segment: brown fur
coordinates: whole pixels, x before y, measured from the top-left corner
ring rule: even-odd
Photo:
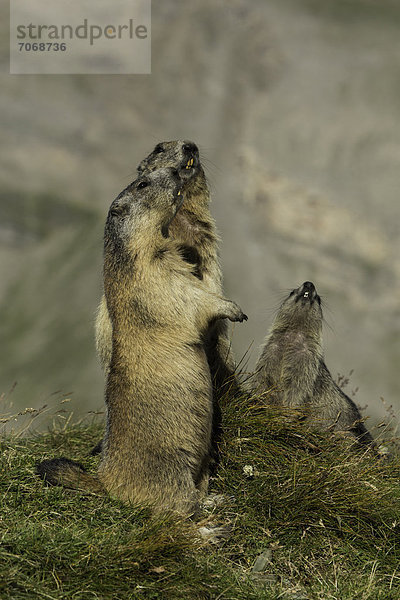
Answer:
[[[354,402],[337,386],[324,362],[322,344],[322,312],[320,299],[312,282],[305,282],[302,286],[292,291],[282,304],[262,350],[256,369],[252,384],[254,392],[270,391],[268,396],[274,404],[290,407],[305,408],[311,420],[323,427],[350,433],[361,442],[372,443],[372,438],[361,420],[361,416]]]
[[[212,409],[212,383],[203,344],[204,337],[211,323],[220,318],[242,321],[246,317],[236,304],[212,292],[193,274],[196,268],[182,258],[180,243],[167,235],[179,205],[178,191],[182,186],[177,170],[161,169],[140,177],[118,196],[111,206],[105,229],[104,286],[107,308],[112,324],[112,350],[106,386],[107,425],[98,477],[93,479],[112,495],[126,502],[150,504],[158,511],[173,510],[185,515],[196,512],[199,501],[207,492],[211,437]],[[42,469],[42,474],[52,483],[73,482],[77,467],[73,464],[68,475],[68,462],[63,462],[60,470],[50,465]],[[82,471],[76,474],[82,482]]]
[[[215,223],[209,211],[210,196],[206,178],[201,164],[197,147],[192,142],[179,140],[160,143],[138,166],[138,171],[141,175],[150,173],[157,169],[168,167],[177,168],[183,181],[184,203],[170,226],[170,236],[180,244],[183,258],[195,265],[194,273],[202,281],[209,291],[222,295],[222,275],[218,255],[219,239]],[[213,439],[214,455],[217,456],[217,443],[220,436],[220,420],[219,398],[228,391],[233,394],[239,393],[239,385],[235,375],[235,365],[226,321],[220,320],[210,325],[205,335],[205,349],[213,383],[214,405]],[[107,374],[111,358],[111,341],[112,329],[105,298],[103,295],[98,310],[95,327],[96,347],[103,369]],[[101,443],[94,448],[93,453],[101,452]],[[193,166],[188,169],[188,162],[193,159]]]

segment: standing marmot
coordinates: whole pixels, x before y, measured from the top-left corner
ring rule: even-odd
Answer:
[[[196,265],[196,274],[209,290],[218,294],[222,294],[222,275],[218,257],[218,245],[219,239],[214,221],[209,210],[210,197],[206,178],[200,162],[198,148],[193,142],[181,140],[158,143],[155,148],[138,166],[138,175],[144,175],[160,168],[170,167],[178,169],[183,182],[184,203],[170,227],[170,236],[180,243],[183,257]],[[208,333],[206,343],[206,351],[214,384],[214,388],[218,397],[231,386],[236,389],[234,373],[235,367],[227,332],[226,322],[215,323]],[[95,326],[97,350],[104,370],[107,371],[111,356],[111,328],[105,300],[103,295],[99,308]]]
[[[171,167],[177,169],[183,182],[184,204],[170,226],[170,236],[179,243],[183,257],[189,262],[196,265],[195,273],[209,291],[222,295],[222,275],[218,255],[218,245],[219,239],[215,223],[209,211],[210,197],[206,178],[200,161],[198,147],[192,142],[179,140],[159,143],[149,155],[138,165],[138,173],[142,175],[150,173],[159,168]],[[205,337],[205,349],[213,383],[214,397],[213,437],[214,454],[217,458],[217,443],[220,436],[220,426],[221,418],[218,399],[228,390],[233,394],[239,393],[239,386],[235,376],[235,365],[228,333],[227,323],[219,320],[210,326]],[[111,325],[104,295],[98,309],[95,327],[96,347],[103,369],[107,373],[111,357]],[[92,452],[95,453],[101,450],[101,441]]]
[[[51,483],[97,491],[103,488],[112,495],[126,502],[150,504],[157,510],[173,510],[183,514],[195,513],[200,498],[207,492],[212,420],[212,385],[202,338],[211,322],[223,317],[237,322],[247,318],[236,304],[208,291],[193,273],[195,266],[182,259],[180,243],[168,236],[168,231],[182,200],[180,176],[174,168],[158,170],[140,177],[121,193],[111,205],[105,228],[104,259],[104,289],[108,312],[112,323],[112,349],[106,387],[107,423],[98,478],[91,476],[77,463],[64,459],[45,461],[39,465],[38,472]]]
[[[349,432],[364,443],[371,443],[373,439],[362,422],[360,413],[352,400],[337,386],[324,362],[322,346],[322,316],[321,301],[312,282],[305,282],[302,286],[292,291],[282,304],[268,336],[257,364],[252,386],[254,392],[271,390],[271,402],[284,406],[310,408],[310,419],[332,429]]]

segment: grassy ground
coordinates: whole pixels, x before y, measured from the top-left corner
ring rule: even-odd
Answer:
[[[320,599],[394,600],[400,598],[400,459],[379,460],[371,453],[352,452],[347,442],[309,431],[280,412],[265,408],[261,399],[230,402],[224,407],[225,435],[221,445],[222,464],[212,484],[213,491],[226,494],[230,499],[210,517],[219,522],[233,522],[233,536],[220,548],[203,545],[197,540],[193,523],[155,520],[143,509],[124,506],[115,500],[46,486],[34,474],[35,463],[44,458],[65,456],[79,460],[94,471],[98,459],[87,455],[101,435],[101,425],[89,424],[55,429],[47,434],[28,437],[4,436],[1,441],[0,599],[128,599],[133,598],[173,600]]]

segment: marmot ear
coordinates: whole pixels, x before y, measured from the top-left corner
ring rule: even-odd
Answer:
[[[116,217],[120,215],[121,213],[120,208],[118,207],[114,207],[109,209],[109,214],[111,217]]]
[[[128,203],[124,203],[122,204],[116,204],[115,206],[111,206],[109,211],[109,215],[113,217],[120,217],[129,212],[129,205]]]

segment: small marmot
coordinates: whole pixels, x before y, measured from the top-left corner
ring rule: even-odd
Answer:
[[[255,393],[270,390],[271,403],[289,407],[307,408],[309,419],[325,428],[330,428],[352,434],[359,442],[369,444],[373,442],[373,438],[365,427],[358,409],[352,400],[335,383],[324,361],[322,345],[322,323],[323,317],[320,298],[312,282],[306,282],[298,288],[292,291],[282,304],[261,352],[252,381],[252,388]]]

